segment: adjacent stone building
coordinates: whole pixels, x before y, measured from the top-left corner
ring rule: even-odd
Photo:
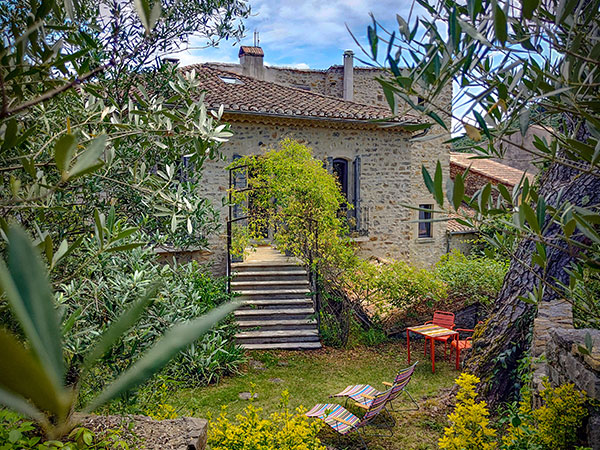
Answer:
[[[450,152],[450,176],[453,181],[457,174],[464,174],[468,168],[469,172],[464,182],[466,195],[472,196],[480,189],[489,183],[493,185],[503,184],[510,192],[526,177],[532,184],[535,178],[530,173],[492,159],[481,159],[477,154]],[[477,230],[464,225],[453,219],[447,222],[447,251],[458,250],[465,254],[469,254],[474,241],[477,237]],[[474,211],[470,209],[464,209],[469,214],[474,216]],[[494,192],[494,197],[498,194]]]
[[[433,208],[433,199],[423,183],[421,172],[422,165],[433,171],[439,159],[445,172],[449,174],[449,146],[443,143],[449,136],[435,129],[429,132],[437,134],[437,138],[427,141],[411,141],[418,132],[410,131],[410,126],[422,122],[422,118],[412,113],[390,112],[376,78],[383,73],[376,69],[353,67],[352,52],[344,53],[344,66],[333,66],[326,70],[302,70],[264,66],[263,61],[264,53],[260,47],[240,47],[240,64],[208,63],[186,67],[182,70],[195,70],[206,93],[205,101],[210,108],[224,107],[224,121],[230,123],[234,136],[222,148],[224,160],[207,162],[204,167],[205,190],[215,206],[222,205],[221,216],[224,224],[228,217],[228,207],[223,203],[229,184],[229,174],[225,167],[241,155],[260,154],[264,149],[276,147],[283,138],[293,138],[312,148],[315,156],[323,160],[327,167],[337,175],[349,203],[353,204],[357,231],[355,240],[364,254],[389,259],[405,259],[424,266],[435,263],[446,250],[446,222],[424,222],[431,214],[408,209],[403,204]],[[222,234],[211,237],[211,250],[218,267],[223,267],[226,255],[224,228]],[[446,96],[447,108],[451,107],[451,86]]]

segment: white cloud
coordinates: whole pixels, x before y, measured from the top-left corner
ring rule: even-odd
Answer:
[[[395,13],[407,18],[412,2],[399,2],[395,0],[380,0],[376,2],[367,0],[250,0],[253,15],[245,21],[247,36],[242,43],[252,46],[254,30],[259,32],[261,46],[265,51],[266,58],[274,65],[296,66],[301,68],[314,67],[325,68],[332,64],[341,64],[343,50],[352,49],[360,57],[366,58],[355,43],[346,26],[350,29],[360,42],[366,43],[366,28],[372,22],[368,14],[372,12],[376,19],[384,23],[390,29],[397,29]],[[182,58],[186,63],[208,61],[237,62],[237,47],[233,47],[226,41],[217,49],[192,50],[190,54]],[[192,45],[202,45],[201,41],[192,39]]]

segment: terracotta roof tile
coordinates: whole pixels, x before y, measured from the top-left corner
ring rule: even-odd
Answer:
[[[450,164],[466,169],[470,166],[470,171],[479,174],[503,184],[512,187],[519,183],[523,175],[527,176],[532,182],[533,176],[520,170],[497,162],[489,159],[476,159],[479,155],[472,153],[462,153],[450,152]]]
[[[195,70],[202,90],[206,90],[205,103],[212,108],[218,108],[221,104],[225,105],[225,111],[232,113],[248,111],[255,113],[267,115],[276,115],[300,118],[314,118],[338,120],[360,121],[381,120],[392,122],[416,124],[420,122],[417,115],[408,114],[399,118],[392,118],[389,110],[385,108],[352,102],[270,82],[264,81],[211,67],[206,64],[184,66],[183,71]]]
[[[261,47],[249,46],[241,46],[239,52],[239,56],[245,55],[258,56],[264,56],[264,52],[262,48]]]
[[[472,209],[463,205],[460,207],[460,211],[461,215],[455,214],[450,216],[450,220],[447,221],[447,230],[450,234],[471,233],[475,233],[477,230],[474,228],[460,223],[455,219],[462,216],[474,217],[475,211]]]

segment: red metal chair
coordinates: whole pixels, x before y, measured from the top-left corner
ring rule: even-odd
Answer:
[[[433,316],[433,320],[427,322],[424,324],[431,324],[436,325],[453,330],[455,325],[455,314],[451,312],[443,311],[435,311]],[[447,344],[448,340],[453,340],[454,336],[443,336],[434,338],[432,338],[436,341],[444,341],[444,355],[447,356]],[[428,341],[432,337],[425,337],[425,356],[427,353]]]
[[[450,344],[450,350],[449,361],[451,359],[453,348],[456,352],[456,369],[459,370],[460,368],[460,354],[461,350],[467,349],[471,348],[472,344],[472,335],[463,340],[461,340],[458,333]],[[458,329],[458,328],[454,330],[460,333],[461,332],[467,332],[474,333],[474,329]]]

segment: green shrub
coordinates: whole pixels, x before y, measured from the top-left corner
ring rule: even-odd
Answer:
[[[294,414],[290,412],[288,406],[289,393],[285,390],[282,394],[281,412],[271,414],[269,418],[262,417],[262,408],[256,408],[251,404],[245,409],[244,413],[236,416],[236,421],[232,422],[228,419],[226,413],[222,413],[220,417],[210,425],[208,444],[212,450],[230,450],[234,449],[253,450],[273,449],[290,450],[326,450],[317,437],[317,435],[322,425],[320,421],[311,421],[303,414],[305,410],[298,408]]]
[[[490,304],[497,296],[502,286],[505,274],[508,270],[508,262],[479,256],[467,256],[455,250],[448,254],[442,255],[434,270],[435,277],[446,284],[448,300],[453,301],[463,301],[467,304],[477,303]]]
[[[429,270],[418,268],[404,261],[394,261],[387,263],[380,263],[370,260],[360,260],[355,270],[348,274],[351,293],[359,300],[376,306],[379,312],[384,313],[393,308],[402,308],[419,304],[428,303],[432,304],[446,296],[446,289],[444,283],[435,277],[435,273]]]
[[[496,430],[490,427],[488,407],[486,401],[476,401],[476,386],[480,381],[478,377],[463,372],[456,381],[459,387],[456,397],[456,408],[448,417],[452,424],[445,429],[443,437],[439,441],[439,448],[447,450],[492,450],[496,448],[495,442]]]
[[[389,340],[386,334],[383,329],[377,326],[373,326],[365,330],[359,327],[358,338],[358,342],[366,346],[373,346],[381,344]]]
[[[153,251],[148,248],[136,248],[129,252],[104,254],[91,260],[84,275],[62,286],[57,299],[66,311],[64,317],[74,316],[75,320],[65,336],[65,344],[68,359],[72,365],[77,363],[95,338],[104,330],[154,281],[160,280],[162,284],[157,297],[135,327],[130,330],[103,359],[103,371],[112,372],[113,376],[119,373],[155,342],[171,326],[199,316],[231,299],[226,292],[226,278],[216,278],[204,267],[195,262],[183,264],[163,265],[159,264]],[[230,318],[202,337],[177,356],[163,372],[173,379],[191,385],[204,384],[217,381],[224,374],[235,373],[244,359],[244,352],[233,340],[237,325]],[[93,382],[92,390],[100,389],[107,373],[100,373]]]
[[[65,440],[42,441],[40,430],[35,427],[33,422],[25,420],[17,413],[4,409],[0,409],[0,450],[51,450],[55,449],[72,450],[127,450],[131,448],[129,444],[122,436],[122,430],[107,430],[100,436],[83,427],[74,428]],[[128,434],[135,440],[135,436]]]
[[[460,388],[456,397],[456,407],[448,417],[452,425],[445,429],[444,435],[439,442],[439,448],[449,450],[477,450],[481,449],[522,450],[564,450],[576,448],[577,433],[588,413],[586,408],[587,398],[584,392],[575,389],[574,384],[566,384],[553,388],[546,382],[540,394],[544,404],[536,409],[532,409],[529,388],[523,388],[521,401],[503,408],[499,423],[502,427],[502,433],[496,439],[496,430],[489,426],[489,410],[485,402],[476,402],[476,387],[480,379],[464,372],[456,381]]]
[[[586,396],[584,392],[576,389],[572,383],[565,384],[553,389],[546,381],[545,388],[541,393],[544,405],[533,411],[533,416],[537,426],[540,441],[547,450],[564,450],[572,448],[577,439],[577,432],[588,413],[586,406]]]
[[[6,262],[0,260],[0,288],[25,337],[25,342],[18,336],[0,327],[0,347],[3,353],[0,363],[0,403],[36,421],[48,439],[58,439],[67,434],[74,425],[73,413],[78,405],[88,414],[142,384],[158,372],[182,350],[231,314],[239,305],[235,302],[228,302],[201,316],[170,326],[167,331],[112,380],[86,400],[80,394],[80,386],[92,370],[102,370],[97,366],[104,356],[118,343],[123,344],[122,336],[136,324],[149,305],[156,297],[159,286],[156,282],[146,288],[143,295],[132,301],[118,317],[114,317],[110,326],[105,329],[94,342],[90,342],[87,352],[66,370],[62,335],[73,326],[76,315],[71,315],[61,327],[56,308],[54,295],[38,251],[22,228],[14,227],[7,230],[8,248]],[[107,371],[101,371],[102,379],[106,380]],[[82,309],[78,308],[77,313],[81,314]]]

